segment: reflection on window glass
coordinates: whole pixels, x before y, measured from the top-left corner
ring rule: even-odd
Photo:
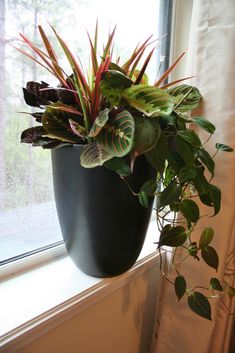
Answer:
[[[86,29],[92,34],[95,27],[96,20],[98,17],[100,42],[105,41],[109,30],[117,24],[115,40],[116,48],[114,54],[125,59],[139,42],[143,41],[152,33],[157,38],[159,0],[149,0],[143,4],[135,0],[119,0],[118,2],[110,0],[65,0],[61,2],[54,0],[0,0],[0,123],[0,262],[10,258],[62,240],[57,219],[53,197],[52,177],[49,151],[31,147],[31,145],[20,144],[21,131],[35,124],[29,114],[23,114],[18,112],[32,112],[28,106],[23,102],[22,88],[29,81],[36,81],[43,80],[52,85],[57,83],[44,71],[27,58],[16,51],[10,45],[20,46],[17,40],[19,32],[30,38],[33,42],[38,43],[37,27],[40,23],[47,32],[51,32],[47,22],[52,24],[86,65],[86,60],[89,50]],[[154,82],[157,70],[157,61],[153,59],[149,70],[149,74]],[[62,52],[57,52],[59,58]]]

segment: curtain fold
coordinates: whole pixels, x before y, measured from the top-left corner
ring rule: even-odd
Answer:
[[[187,70],[187,75],[197,75],[192,84],[198,87],[203,97],[203,109],[200,113],[213,123],[217,129],[215,134],[208,143],[209,149],[214,154],[214,146],[216,142],[225,143],[235,148],[235,6],[235,0],[195,0],[194,3]],[[161,311],[154,353],[228,353],[234,316],[230,315],[235,309],[234,300],[229,299],[223,300],[216,300],[212,302],[212,323],[196,315],[189,310],[185,298],[178,303],[174,293],[174,288],[165,282],[164,293],[160,303]],[[223,282],[225,276],[234,287],[235,252],[235,152],[231,153],[220,152],[216,157],[216,175],[212,183],[218,186],[222,192],[222,203],[220,213],[214,218],[203,218],[200,222],[199,229],[194,235],[195,242],[199,239],[202,227],[211,226],[215,232],[215,238],[212,244],[219,254],[220,262],[218,273],[207,266],[191,260],[182,268],[183,274],[186,278],[190,278],[190,285],[200,284],[207,287],[210,277],[217,277]],[[208,208],[201,207],[201,214],[208,214]],[[202,142],[207,138],[201,134]]]

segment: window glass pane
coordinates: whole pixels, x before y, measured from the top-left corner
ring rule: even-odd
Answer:
[[[24,144],[20,144],[21,131],[33,125],[34,121],[29,114],[23,114],[18,112],[32,112],[23,100],[22,88],[26,85],[27,81],[45,81],[52,85],[56,84],[47,72],[40,68],[27,58],[14,49],[9,45],[20,46],[16,39],[18,32],[24,34],[34,42],[38,43],[37,24],[44,24],[46,31],[52,33],[46,21],[54,25],[63,38],[71,45],[84,63],[86,63],[89,50],[86,29],[92,34],[95,27],[96,19],[99,18],[99,34],[101,43],[107,38],[108,32],[117,23],[117,28],[115,40],[116,46],[114,54],[124,59],[131,53],[138,42],[145,40],[151,33],[157,38],[159,6],[159,0],[148,0],[147,6],[139,6],[137,0],[119,0],[118,2],[110,0],[82,0],[78,1],[66,0],[59,2],[55,0],[0,0],[0,145],[0,261],[25,253],[62,240],[53,199],[52,175],[50,161],[50,152]],[[153,83],[157,70],[157,56],[154,57],[148,71]]]

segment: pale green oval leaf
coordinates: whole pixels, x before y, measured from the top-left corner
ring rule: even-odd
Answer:
[[[199,242],[199,248],[201,249],[205,246],[209,245],[210,244],[212,240],[214,235],[214,230],[210,227],[208,227],[204,229],[201,235]]]
[[[138,198],[140,203],[143,207],[148,208],[149,206],[149,200],[148,196],[145,191],[140,191],[138,195]]]

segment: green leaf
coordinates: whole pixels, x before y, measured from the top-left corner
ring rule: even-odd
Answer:
[[[227,152],[232,152],[233,150],[234,149],[229,146],[224,144],[218,143],[217,142],[215,146],[217,150],[219,150]]]
[[[149,200],[148,196],[145,191],[140,191],[138,195],[138,198],[140,203],[143,207],[148,208],[149,206]]]
[[[176,102],[176,106],[175,108],[176,112],[178,112],[182,113],[190,111],[196,108],[200,103],[201,99],[201,95],[198,89],[192,86],[186,85],[187,84],[183,84],[176,87],[169,89],[168,92],[171,95],[177,98]]]
[[[175,138],[175,142],[176,150],[184,161],[186,165],[192,167],[194,164],[194,153],[192,145],[191,145],[179,136],[176,136]]]
[[[193,183],[197,191],[202,202],[201,195],[210,193],[209,192],[209,184],[207,180],[204,175],[204,171],[205,169],[202,164],[198,163],[196,163],[196,169],[195,167],[196,172],[196,176],[193,181]],[[212,204],[212,201],[211,202]]]
[[[180,203],[180,210],[184,217],[191,222],[195,223],[198,221],[199,217],[199,209],[198,205],[192,200],[186,199]]]
[[[215,165],[214,161],[210,155],[205,149],[202,148],[197,151],[197,153],[199,158],[204,165],[205,165],[212,175],[213,177],[214,175]]]
[[[194,292],[188,296],[188,304],[190,308],[193,312],[206,319],[211,320],[211,308],[210,304],[208,300],[202,293],[198,292]]]
[[[177,247],[183,245],[185,242],[187,238],[187,236],[185,232],[185,228],[182,226],[175,226],[177,227],[172,227],[168,230],[167,230],[163,228],[163,230],[161,233],[159,241],[158,248],[164,245],[167,246],[173,247]]]
[[[190,256],[191,256],[198,259],[199,260],[198,256],[197,258],[198,249],[197,244],[196,242],[192,242],[189,246],[189,248],[187,249]]]
[[[230,298],[234,297],[235,295],[235,288],[231,286],[229,286],[227,290],[227,292]]]
[[[77,122],[71,119],[69,119],[70,129],[71,127],[72,132],[76,135],[82,137],[80,138],[84,138],[86,135],[86,129],[81,125]]]
[[[120,176],[125,177],[129,176],[131,173],[130,167],[127,165],[124,159],[116,157],[113,158],[105,162],[104,165],[106,168],[114,171],[118,173]]]
[[[135,131],[133,147],[132,149],[136,155],[140,155],[149,151],[155,146],[158,141],[161,132],[160,127],[158,123],[153,126],[153,125],[149,119],[143,118],[135,118]]]
[[[204,246],[201,251],[201,254],[203,259],[207,264],[209,266],[213,268],[217,271],[219,263],[219,259],[218,255],[216,251],[213,247],[209,246]]]
[[[133,83],[133,81],[128,77],[126,75],[119,71],[115,70],[108,70],[103,76],[101,81],[100,84],[100,88],[104,96],[108,99],[110,103],[116,106],[118,106],[122,97],[122,93],[124,89],[130,87]]]
[[[214,290],[221,291],[223,291],[223,287],[221,286],[220,281],[216,278],[211,278],[210,281],[211,288]]]
[[[182,276],[177,276],[175,279],[174,285],[175,289],[175,292],[178,298],[178,301],[182,298],[185,293],[186,289],[186,281],[184,277]]]
[[[160,207],[164,207],[173,203],[178,200],[182,192],[182,190],[181,186],[177,185],[177,181],[173,181],[160,193],[159,200]]]
[[[154,196],[155,191],[156,193],[157,185],[156,180],[152,179],[149,179],[151,180],[147,180],[143,185],[142,184],[141,191],[143,191],[149,196]]]
[[[165,169],[165,165],[167,156],[167,141],[165,140],[160,136],[160,137],[157,143],[151,150],[146,153],[145,152],[145,156],[148,161],[159,174],[162,175]]]
[[[174,102],[171,96],[166,92],[159,88],[153,86],[141,85],[135,85],[129,88],[125,89],[122,93],[123,98],[129,105],[142,112],[147,116],[166,116],[170,114],[173,110]]]
[[[214,217],[220,211],[221,201],[221,193],[220,189],[216,186],[211,184],[208,184],[209,190],[209,194],[213,204],[214,210]]]
[[[64,142],[77,143],[80,141],[80,137],[76,136],[75,134],[71,132],[71,127],[69,121],[71,119],[76,119],[76,115],[69,113],[65,111],[58,110],[53,108],[53,105],[47,107],[43,114],[42,119],[43,128],[45,129],[47,138],[48,137],[54,139],[54,138]]]
[[[131,114],[127,111],[122,111],[115,116],[109,119],[109,120],[102,129],[98,136],[97,136],[96,140],[103,150],[110,154],[114,157],[120,157],[124,156],[129,153],[132,147],[134,138],[135,124],[134,119]]]
[[[104,162],[112,158],[113,156],[109,153],[103,150],[101,146],[95,142],[93,142],[82,147],[80,159],[81,165],[86,168],[93,168],[98,166],[102,166]]]
[[[193,146],[197,148],[199,148],[201,146],[201,142],[198,136],[195,132],[194,130],[188,129],[185,131],[179,131],[177,132],[178,136],[179,136],[187,142]]]
[[[105,125],[109,118],[109,108],[108,110],[107,108],[102,111],[101,111],[95,120],[90,130],[88,137],[94,137],[98,135],[101,130]]]
[[[179,179],[181,183],[189,182],[193,180],[196,176],[196,173],[195,168],[186,166],[185,166],[184,167],[180,169],[179,174]]]
[[[216,129],[214,125],[206,119],[202,117],[197,116],[199,117],[191,117],[192,121],[197,125],[209,133],[212,134],[214,133]]]
[[[201,249],[206,246],[210,244],[212,240],[214,235],[214,230],[210,227],[208,227],[204,229],[201,235],[199,242],[199,248]]]

